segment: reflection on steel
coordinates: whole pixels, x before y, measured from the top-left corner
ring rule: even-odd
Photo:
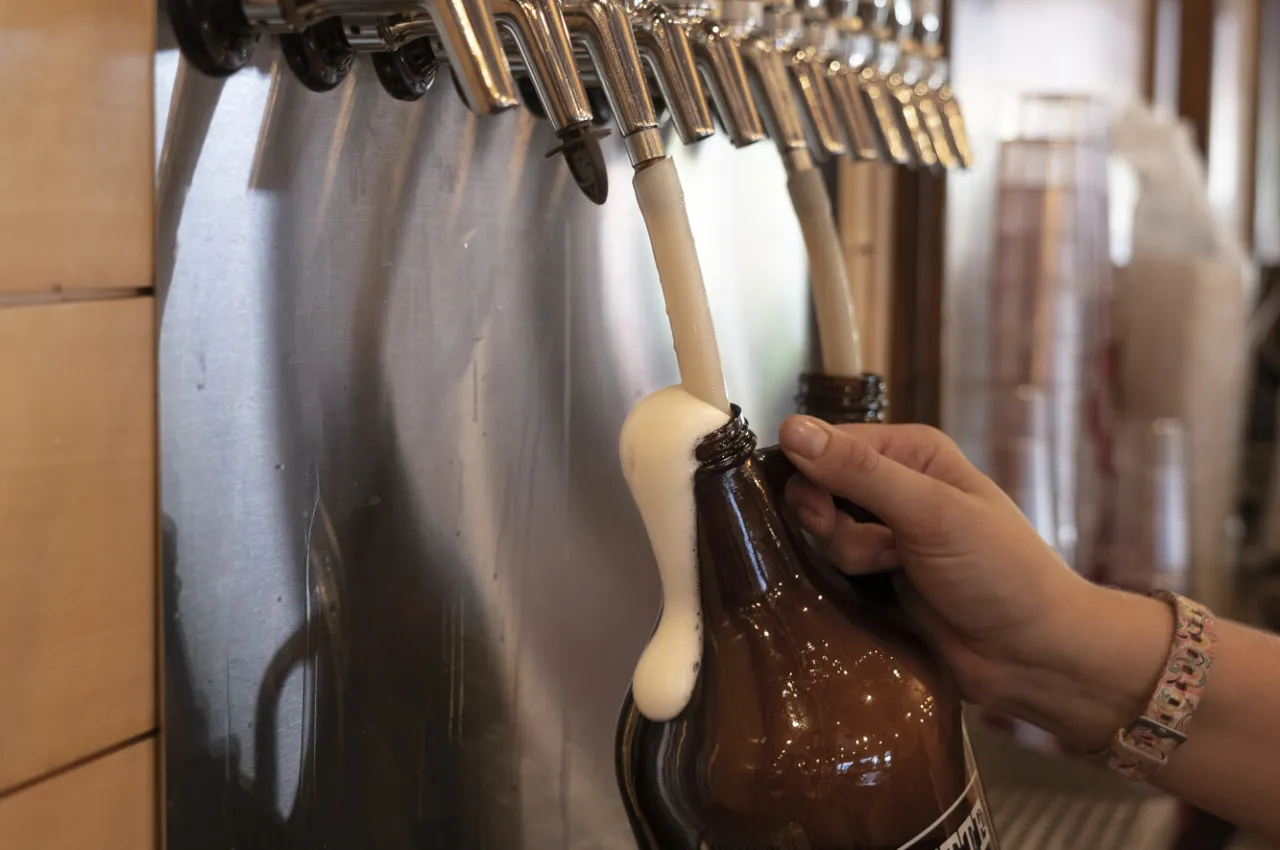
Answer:
[[[522,110],[477,120],[443,84],[411,104],[389,99],[362,55],[341,92],[312,96],[289,74],[247,69],[224,82],[220,96],[171,110],[184,121],[167,143],[160,266],[172,268],[159,341],[163,473],[167,846],[187,850],[246,848],[621,850],[635,847],[614,783],[613,738],[618,708],[660,603],[656,569],[615,455],[620,424],[637,397],[678,379],[657,278],[640,214],[622,193],[602,209],[580,197],[563,167],[540,156],[553,141],[550,129]],[[809,349],[804,252],[776,153],[761,147],[739,151],[716,137],[673,153],[685,184],[731,390],[760,434],[776,433]],[[177,64],[174,51],[158,57],[157,109],[162,124]],[[619,145],[608,144],[609,168],[619,180],[632,171]]]
[[[904,131],[903,135],[913,160],[918,165],[931,168],[938,165],[938,157],[931,137],[916,105],[917,94],[913,82],[908,79],[910,64],[914,58],[910,53],[911,41],[899,32],[892,36],[889,29],[882,29],[877,32],[879,55],[877,64],[882,87],[887,94],[889,103],[894,107],[897,119]]]

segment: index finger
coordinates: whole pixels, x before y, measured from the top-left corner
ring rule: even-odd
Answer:
[[[982,490],[989,480],[970,463],[953,440],[938,429],[922,424],[891,424],[857,423],[837,426],[838,430],[847,432],[879,453],[914,471],[948,484],[964,492],[971,493]]]

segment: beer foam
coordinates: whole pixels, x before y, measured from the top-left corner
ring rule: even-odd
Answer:
[[[702,655],[702,625],[696,547],[696,514],[693,483],[699,465],[694,452],[701,439],[729,422],[729,414],[691,395],[678,385],[650,394],[633,408],[623,426],[620,439],[620,454],[624,475],[645,526],[661,577],[663,605],[658,624],[640,658],[633,675],[632,692],[637,709],[650,721],[663,722],[673,719],[686,707],[695,686]]]

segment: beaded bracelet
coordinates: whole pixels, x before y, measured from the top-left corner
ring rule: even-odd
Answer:
[[[1106,761],[1108,768],[1130,779],[1144,780],[1166,765],[1170,754],[1187,739],[1187,730],[1206,684],[1208,671],[1213,661],[1216,633],[1214,617],[1207,608],[1183,597],[1166,591],[1158,590],[1150,594],[1168,603],[1174,610],[1175,622],[1170,653],[1145,712],[1130,726],[1117,730],[1110,743]]]

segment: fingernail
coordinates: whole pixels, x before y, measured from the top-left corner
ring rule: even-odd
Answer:
[[[785,448],[805,459],[814,460],[822,455],[829,440],[829,434],[825,428],[809,417],[793,416],[786,421],[780,435],[780,441]]]

